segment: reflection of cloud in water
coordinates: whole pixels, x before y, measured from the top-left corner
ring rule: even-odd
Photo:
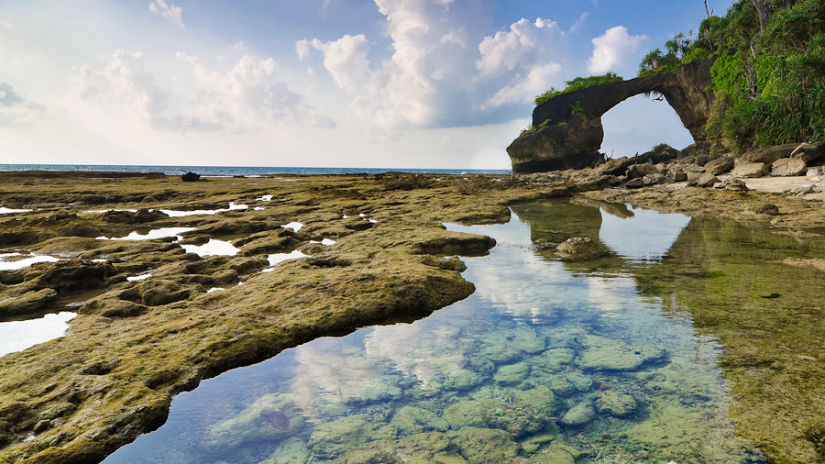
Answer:
[[[389,361],[404,375],[415,377],[424,389],[437,388],[442,381],[458,373],[465,363],[465,351],[455,344],[461,329],[454,326],[438,327],[421,320],[418,324],[377,327],[366,336],[365,345],[366,356]]]
[[[604,311],[617,311],[622,309],[628,300],[634,301],[638,298],[635,283],[633,279],[625,277],[607,278],[592,276],[586,280],[588,287],[588,300],[593,307],[599,308]]]
[[[601,241],[620,256],[636,260],[655,260],[664,256],[690,221],[690,217],[679,214],[664,214],[654,211],[635,208],[630,208],[635,216],[628,218],[622,218],[614,216],[601,209],[602,222],[599,236]]]

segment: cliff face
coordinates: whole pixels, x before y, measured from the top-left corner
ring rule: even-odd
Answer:
[[[514,173],[525,173],[567,169],[576,169],[598,164],[604,157],[599,151],[604,135],[601,118],[608,111],[623,101],[638,94],[654,92],[661,93],[679,116],[682,122],[697,142],[706,140],[705,126],[709,117],[713,98],[710,68],[713,60],[704,60],[691,63],[674,72],[661,74],[619,82],[599,85],[560,95],[536,107],[533,112],[533,126],[538,129],[523,132],[507,149],[511,159]]]

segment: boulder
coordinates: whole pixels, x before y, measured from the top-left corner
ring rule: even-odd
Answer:
[[[788,192],[794,195],[800,196],[812,193],[817,193],[821,191],[815,184],[811,183],[812,184],[807,184],[792,188]]]
[[[711,160],[704,164],[705,172],[711,174],[715,176],[729,172],[734,166],[733,158],[732,160],[729,156],[724,156]]]
[[[632,396],[619,392],[610,390],[602,393],[596,401],[596,408],[599,413],[608,414],[617,417],[623,417],[631,414],[637,409],[637,403]]]
[[[594,241],[588,237],[573,237],[561,243],[557,249],[557,253],[564,258],[573,259],[591,259],[603,256],[607,253],[606,248],[598,242]]]
[[[631,160],[627,157],[621,157],[623,158],[609,159],[595,167],[595,171],[600,174],[617,176],[624,174],[631,163]]]
[[[758,214],[762,214],[774,216],[780,214],[777,206],[773,204],[763,204],[754,209],[754,212]]]
[[[710,173],[705,173],[690,182],[689,181],[689,185],[694,186],[705,188],[707,187],[711,187],[718,182],[718,178],[714,175]]]
[[[199,181],[200,177],[200,175],[191,171],[186,173],[181,176],[182,181],[187,182],[194,182]]]
[[[750,162],[744,161],[740,160],[733,169],[732,174],[735,177],[746,177],[750,178],[763,177],[768,175],[768,164],[765,162]]]
[[[806,176],[808,177],[812,177],[825,176],[825,167],[821,166],[816,166],[818,167],[809,168],[806,172]]]
[[[579,403],[567,411],[563,416],[561,420],[562,424],[573,427],[585,425],[593,420],[596,416],[594,408],[590,400],[586,400]]]
[[[634,164],[628,167],[626,172],[626,176],[631,179],[636,178],[640,178],[648,175],[659,174],[660,172],[658,167],[652,164],[648,163],[642,164]]]
[[[779,176],[783,177],[792,176],[799,176],[804,175],[807,171],[807,163],[801,158],[783,158],[773,162],[771,169],[771,176]]]
[[[749,189],[746,184],[741,178],[732,177],[720,183],[714,185],[714,188],[718,188],[730,191],[748,191]]]
[[[684,182],[688,180],[688,176],[686,172],[682,170],[678,169],[674,169],[669,172],[669,180],[673,182]]]
[[[790,157],[791,154],[799,145],[793,142],[792,144],[787,144],[763,147],[758,148],[751,151],[747,152],[739,157],[739,162],[750,163],[771,163],[777,159]]]

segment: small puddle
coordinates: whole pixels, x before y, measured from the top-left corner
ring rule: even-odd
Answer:
[[[4,356],[10,353],[17,352],[44,342],[63,336],[68,328],[68,322],[78,315],[72,312],[60,312],[55,314],[47,314],[39,318],[20,321],[0,322],[0,356]]]
[[[171,217],[183,217],[199,215],[212,215],[230,211],[245,210],[249,208],[248,205],[235,203],[236,202],[229,202],[228,208],[215,209],[211,210],[188,210],[190,211],[161,209],[159,211]]]
[[[210,238],[208,242],[202,245],[182,245],[182,248],[188,253],[193,253],[202,257],[207,256],[235,256],[240,250],[231,244],[231,242]]]
[[[16,209],[12,208],[0,207],[0,214],[6,214],[25,213],[35,211],[32,209]]]
[[[20,253],[6,253],[4,254],[0,254],[0,271],[13,270],[21,269],[37,263],[46,262],[56,262],[62,259],[46,255],[24,255]]]
[[[180,234],[197,229],[193,227],[169,227],[167,228],[162,228],[150,230],[144,234],[134,231],[124,237],[114,237],[110,238],[105,236],[97,237],[98,240],[149,240],[172,237],[176,237],[180,239]]]

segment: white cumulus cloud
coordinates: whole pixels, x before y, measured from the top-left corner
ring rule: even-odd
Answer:
[[[631,36],[628,32],[627,28],[623,26],[616,26],[606,31],[603,35],[592,40],[594,47],[593,54],[588,60],[588,71],[594,74],[601,74],[610,71],[615,71],[620,67],[625,64],[627,59],[633,56],[639,48],[642,42],[649,38],[645,35]]]
[[[300,59],[305,59],[313,49],[320,51],[323,55],[323,65],[329,72],[338,86],[343,89],[350,90],[355,90],[357,86],[363,83],[367,76],[369,68],[368,54],[370,45],[363,33],[355,36],[346,35],[334,41],[323,42],[316,38],[311,40],[301,40],[296,43],[296,50]]]
[[[209,70],[195,57],[178,52],[177,57],[190,63],[194,85],[190,86],[176,86],[176,90],[169,91],[161,88],[153,74],[147,70],[142,53],[117,50],[105,68],[97,69],[87,64],[76,68],[73,78],[73,93],[79,101],[97,105],[113,111],[128,111],[156,128],[179,130],[221,130],[237,133],[260,131],[272,124],[287,122],[302,122],[317,126],[331,126],[331,122],[321,116],[296,93],[292,92],[278,76],[274,60],[245,55],[227,72]]]
[[[495,35],[485,37],[479,45],[479,51],[482,57],[475,63],[482,75],[488,75],[503,71],[511,71],[527,62],[532,63],[536,61],[536,54],[548,45],[552,45],[562,34],[556,22],[538,17],[533,23],[523,18],[509,26],[509,31],[499,31]]]
[[[533,101],[534,97],[549,88],[549,82],[554,82],[561,71],[561,65],[553,63],[542,65],[538,65],[530,69],[528,73],[522,78],[509,85],[502,88],[486,101],[482,106],[483,109],[494,108],[500,107],[507,104],[523,102],[526,103]]]
[[[185,26],[182,19],[182,7],[171,3],[168,3],[164,0],[153,0],[149,5],[149,10],[153,13],[161,16],[180,28],[184,28]]]

